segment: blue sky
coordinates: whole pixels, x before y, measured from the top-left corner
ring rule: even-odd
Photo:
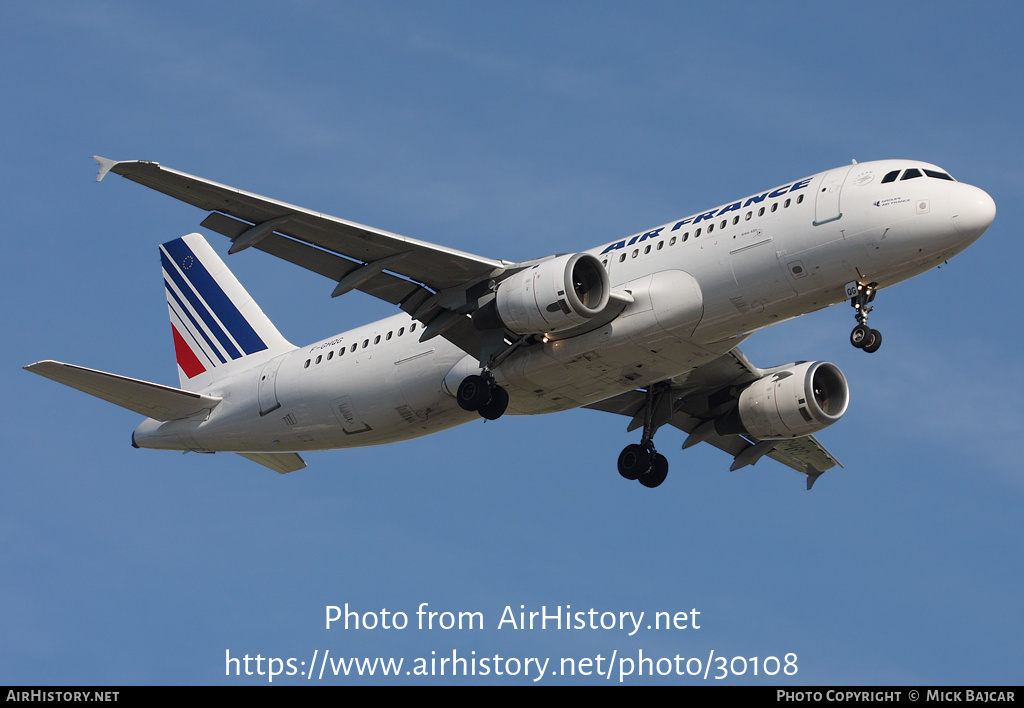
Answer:
[[[516,657],[677,656],[799,656],[797,676],[734,676],[717,684],[1019,684],[1022,652],[1020,408],[1019,266],[1024,254],[1012,225],[1021,222],[1021,10],[1016,3],[530,3],[40,3],[0,6],[4,243],[2,384],[10,393],[1,434],[6,454],[0,498],[0,684],[260,684],[266,677],[225,677],[225,652],[310,661],[315,650],[336,657]],[[23,365],[48,357],[169,384],[177,382],[156,245],[197,229],[204,213],[114,176],[97,185],[91,155],[150,160],[238,187],[427,241],[510,261],[576,251],[854,160],[902,157],[932,161],[994,196],[999,215],[985,237],[947,265],[880,294],[870,322],[886,334],[883,349],[870,357],[849,347],[852,310],[840,306],[755,334],[742,348],[761,367],[810,358],[839,364],[853,388],[848,415],[819,437],[843,463],[805,493],[803,477],[770,461],[730,474],[726,455],[705,445],[681,452],[682,433],[663,429],[657,440],[673,469],[663,487],[651,491],[618,478],[614,458],[635,437],[617,417],[590,411],[477,423],[395,446],[308,454],[306,471],[281,477],[241,458],[133,450],[128,441],[139,416],[21,371]],[[231,268],[287,338],[302,344],[393,313],[392,307],[353,293],[332,301],[330,282],[252,250],[230,259]],[[701,611],[700,630],[498,630],[502,610],[522,606],[617,612]],[[325,630],[325,605],[413,614],[423,601],[436,611],[481,612],[484,630]],[[531,677],[490,674],[457,682],[528,684]],[[703,683],[704,679],[665,677],[652,682]],[[402,675],[413,684],[451,682]]]

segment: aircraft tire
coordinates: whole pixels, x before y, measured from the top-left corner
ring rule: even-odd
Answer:
[[[476,375],[469,375],[460,384],[458,389],[456,398],[461,408],[467,411],[479,411],[488,401],[490,397],[489,387],[486,380],[482,376]]]
[[[626,446],[619,455],[617,464],[620,475],[626,479],[631,480],[637,480],[643,472],[646,472],[650,465],[650,455],[641,445],[635,444],[631,444]]]
[[[663,483],[667,477],[669,466],[667,458],[656,452],[653,457],[650,469],[647,473],[639,476],[639,481],[644,487],[653,488],[657,487]]]
[[[872,330],[863,324],[858,324],[852,331],[850,337],[851,344],[857,348],[862,349],[871,342],[872,336]]]
[[[869,342],[863,346],[864,352],[873,353],[880,348],[882,341],[882,334],[877,330],[871,329],[871,338]]]
[[[490,392],[490,399],[478,409],[479,414],[486,420],[495,420],[502,416],[508,407],[509,401],[509,396],[506,390],[500,386],[494,386]]]

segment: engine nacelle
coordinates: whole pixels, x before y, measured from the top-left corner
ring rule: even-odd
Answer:
[[[494,302],[497,314],[504,326],[519,334],[534,334],[563,331],[572,328],[601,313],[608,304],[611,289],[608,274],[598,259],[591,254],[577,253],[553,258],[521,271],[499,283]]]
[[[805,362],[792,365],[761,378],[742,391],[735,411],[722,422],[719,432],[725,434],[728,428],[732,434],[745,433],[756,439],[780,439],[806,436],[819,431],[840,419],[847,409],[849,401],[849,389],[846,379],[837,366],[826,362]]]

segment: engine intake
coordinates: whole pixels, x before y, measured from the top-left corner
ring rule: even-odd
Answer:
[[[734,411],[716,423],[716,430],[721,434],[746,434],[756,439],[780,439],[802,437],[820,431],[840,419],[847,409],[849,401],[849,389],[846,379],[837,366],[826,362],[804,362],[783,368],[759,379],[742,391]]]
[[[598,259],[590,254],[578,253],[555,257],[523,270],[499,283],[494,302],[495,311],[503,326],[519,334],[534,334],[563,331],[579,325],[602,312],[608,304],[611,290],[608,274]]]

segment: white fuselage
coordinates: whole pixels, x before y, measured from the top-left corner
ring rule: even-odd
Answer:
[[[588,251],[603,262],[615,292],[629,292],[634,302],[608,324],[581,335],[521,346],[492,371],[496,381],[510,393],[510,414],[548,413],[577,407],[681,375],[731,350],[760,328],[848,300],[845,287],[852,282],[886,287],[926,271],[965,249],[991,222],[990,197],[977,188],[923,172],[945,174],[933,165],[899,159],[845,166],[738,200]],[[257,363],[202,392],[224,400],[204,417],[162,423],[148,419],[135,431],[134,442],[143,447],[249,452],[286,452],[383,444],[424,435],[480,418],[459,407],[453,395],[461,379],[480,370],[479,362],[440,336],[419,342],[424,327],[403,313]],[[917,168],[921,176],[882,183],[885,174]]]

